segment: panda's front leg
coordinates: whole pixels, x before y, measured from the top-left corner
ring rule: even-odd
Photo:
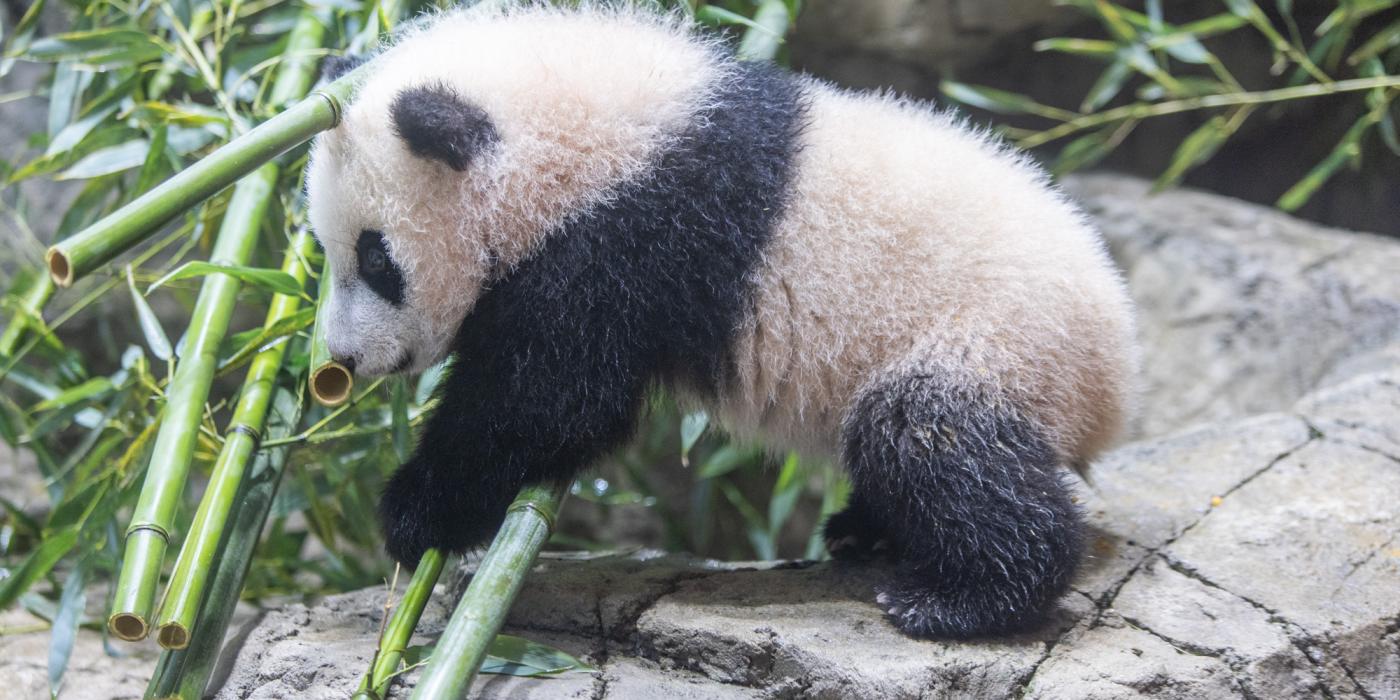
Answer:
[[[437,391],[438,404],[423,430],[413,457],[394,474],[384,491],[380,507],[388,551],[396,560],[413,565],[429,547],[458,553],[484,544],[494,535],[517,491],[527,483],[570,478],[623,441],[631,431],[643,396],[644,380],[634,348],[622,340],[636,335],[580,332],[577,328],[559,328],[516,307],[497,309],[493,300],[484,300],[481,308],[464,324],[456,349],[456,358]],[[511,332],[506,332],[501,316],[511,316]]]

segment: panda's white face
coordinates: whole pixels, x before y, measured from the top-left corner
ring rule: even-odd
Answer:
[[[542,8],[528,8],[495,15],[447,14],[409,33],[378,58],[336,128],[320,135],[313,146],[307,178],[310,223],[330,260],[334,292],[326,336],[331,353],[364,374],[422,370],[446,357],[461,322],[490,282],[506,274],[572,216],[605,199],[618,183],[638,175],[688,122],[714,79],[711,47],[692,38],[683,27],[650,14],[606,13],[585,17]]]

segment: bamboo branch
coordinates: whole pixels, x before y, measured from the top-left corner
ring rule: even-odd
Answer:
[[[316,133],[334,127],[340,120],[343,102],[347,99],[364,73],[360,68],[308,95],[288,109],[235,139],[94,224],[48,249],[46,259],[52,279],[61,287],[66,287],[146,238],[170,219],[292,148],[311,139]]]
[[[387,696],[390,683],[399,672],[400,661],[444,566],[445,557],[438,549],[429,549],[422,557],[404,594],[383,632],[369,672],[363,677],[359,688],[352,700],[381,700]]]
[[[316,319],[313,329],[309,366],[311,370],[309,377],[309,392],[316,401],[325,407],[335,407],[344,403],[351,397],[354,384],[353,376],[349,369],[332,359],[328,350],[325,336],[332,299],[334,294],[329,257],[321,269]]]
[[[1043,131],[1032,134],[1017,141],[1016,146],[1025,149],[1030,149],[1082,131],[1125,119],[1141,119],[1210,108],[1269,103],[1381,88],[1400,88],[1400,76],[1382,76],[1250,92],[1238,92],[1187,98],[1147,104],[1132,104],[1077,118]]]

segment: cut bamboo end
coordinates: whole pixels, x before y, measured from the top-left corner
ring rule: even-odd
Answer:
[[[68,288],[74,281],[72,267],[68,256],[57,248],[49,248],[44,256],[51,277],[58,286]]]
[[[190,635],[188,630],[184,625],[172,622],[159,626],[157,632],[157,642],[163,649],[178,650],[187,648],[190,641]]]
[[[108,619],[108,629],[112,635],[124,641],[135,642],[145,639],[149,631],[148,625],[144,617],[136,614],[123,612],[114,614]]]
[[[310,379],[310,391],[317,402],[324,406],[334,407],[344,403],[350,398],[353,387],[353,376],[347,368],[337,362],[329,362],[314,369]]]

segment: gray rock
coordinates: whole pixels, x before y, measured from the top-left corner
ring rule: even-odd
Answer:
[[[644,551],[608,556],[550,554],[534,569],[508,621],[507,631],[561,648],[597,669],[545,679],[482,676],[473,695],[490,698],[818,697],[951,697],[1400,698],[1400,399],[1400,245],[1366,235],[1324,230],[1251,205],[1186,191],[1147,198],[1145,183],[1101,176],[1075,179],[1068,186],[1101,225],[1143,310],[1144,393],[1131,441],[1099,459],[1079,491],[1092,527],[1091,557],[1045,627],[1016,637],[960,643],[909,640],[893,631],[872,602],[871,584],[885,573],[877,567],[848,567],[827,563],[716,563]],[[373,653],[386,592],[371,588],[306,604],[274,606],[228,643],[226,672],[217,677],[219,698],[346,698]],[[95,633],[83,632],[68,683],[72,697],[133,697],[143,686],[151,655],[107,660]],[[26,694],[46,692],[44,634],[0,635],[0,651]],[[425,612],[415,644],[441,632],[463,580],[443,585]],[[393,692],[402,698],[419,674],[415,668]]]
[[[813,697],[820,698],[987,697],[1400,698],[1400,344],[1400,245],[1365,235],[1324,230],[1254,206],[1187,191],[1146,199],[1144,182],[1088,176],[1068,185],[1101,224],[1143,308],[1145,397],[1132,442],[1101,458],[1080,490],[1094,533],[1089,562],[1044,629],[1021,636],[967,643],[910,640],[890,628],[870,598],[880,568],[805,563],[748,565],[690,560],[646,551],[614,556],[549,555],[533,573],[509,618],[508,631],[560,647],[597,667],[597,672],[546,679],[480,677],[473,689],[478,697]],[[343,697],[367,664],[384,592],[370,590],[271,611],[240,651],[220,697]],[[455,594],[441,590],[419,626],[424,640],[441,630]]]

